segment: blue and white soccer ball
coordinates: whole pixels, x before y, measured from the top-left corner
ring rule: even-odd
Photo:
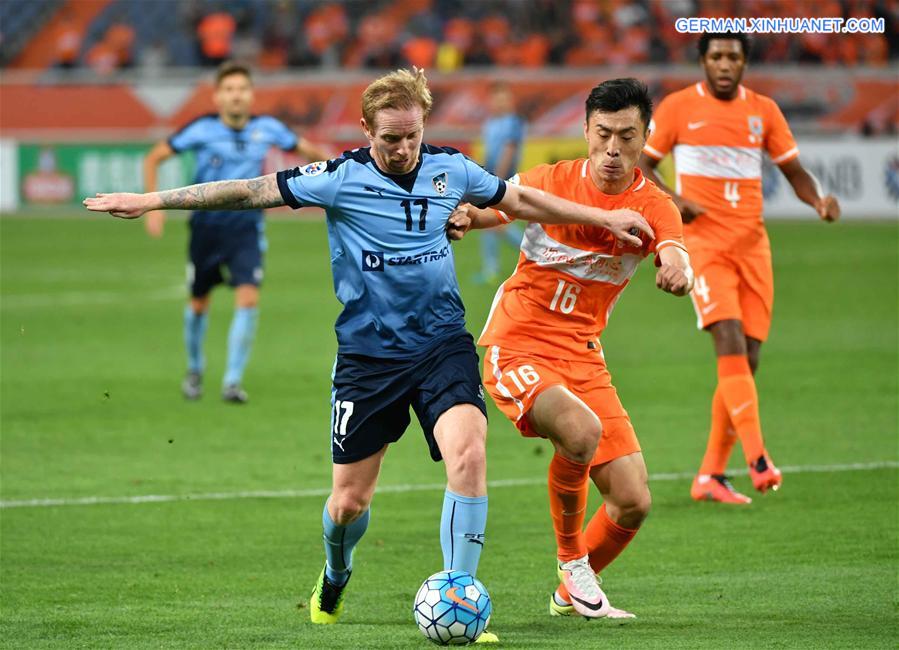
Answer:
[[[487,591],[481,583],[467,572],[455,570],[437,572],[425,580],[416,595],[413,607],[414,618],[421,632],[429,639],[438,645],[463,645],[474,642],[487,626],[492,610],[491,600]]]

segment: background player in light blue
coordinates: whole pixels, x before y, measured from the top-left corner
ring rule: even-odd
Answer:
[[[228,355],[221,396],[228,402],[245,403],[248,397],[241,384],[255,334],[258,317],[259,287],[262,281],[264,250],[263,213],[261,209],[250,211],[198,211],[191,214],[188,272],[191,297],[184,313],[184,336],[189,368],[181,387],[184,397],[197,400],[202,394],[202,380],[205,364],[203,348],[212,288],[227,280],[235,289],[235,309],[228,337]],[[144,161],[144,188],[149,192],[157,190],[157,167],[163,160],[185,151],[194,151],[196,159],[196,183],[259,176],[269,149],[275,146],[313,160],[328,157],[327,152],[297,136],[275,117],[251,115],[253,92],[249,68],[227,61],[218,68],[213,99],[218,112],[197,118],[166,140],[156,144]],[[155,211],[147,214],[146,227],[150,236],[161,237],[164,225],[164,211]],[[227,278],[221,271],[227,266]]]
[[[526,125],[524,119],[516,113],[515,100],[510,87],[505,82],[497,82],[490,89],[489,102],[490,118],[484,122],[482,129],[482,138],[484,150],[484,166],[487,171],[503,179],[510,179],[517,173],[520,163]],[[481,249],[481,272],[475,276],[475,281],[484,284],[494,284],[498,278],[500,259],[499,247],[501,239],[516,249],[520,246],[522,231],[517,225],[511,224],[506,226],[483,230],[479,233]]]
[[[439,535],[446,569],[460,569],[476,575],[486,528],[486,412],[473,339],[464,328],[464,314],[447,237],[459,238],[468,225],[466,217],[449,215],[461,201],[497,207],[524,219],[549,223],[577,223],[606,227],[619,240],[636,245],[640,240],[627,231],[635,228],[652,237],[652,229],[639,214],[629,211],[607,211],[576,204],[528,187],[507,184],[455,150],[423,144],[424,124],[432,104],[423,71],[398,70],[375,81],[363,92],[361,126],[371,146],[347,152],[340,158],[250,180],[209,183],[148,194],[102,194],[84,201],[86,208],[132,219],[152,209],[249,209],[282,205],[325,207],[335,291],[344,308],[336,323],[338,346],[331,401],[332,492],[322,512],[326,561],[312,594],[309,612],[314,623],[336,623],[342,612],[345,589],[351,574],[353,550],[369,524],[371,502],[387,446],[400,438],[410,421],[410,406],[421,423],[433,460],[444,459],[447,481]],[[496,641],[495,635],[486,632],[478,641]]]

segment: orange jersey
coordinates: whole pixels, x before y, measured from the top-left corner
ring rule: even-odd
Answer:
[[[765,238],[762,216],[762,150],[766,151],[776,165],[794,159],[799,153],[795,140],[781,111],[772,99],[739,86],[737,97],[729,102],[716,99],[703,81],[666,96],[655,111],[644,153],[658,161],[673,151],[676,173],[676,192],[685,198],[699,203],[708,211],[685,226],[686,241],[691,248],[703,247],[726,250],[748,246]]]
[[[513,275],[499,287],[487,322],[478,342],[482,346],[492,345],[562,359],[583,359],[592,350],[600,352],[598,339],[618,298],[643,258],[668,246],[676,246],[685,249],[679,212],[670,197],[635,169],[635,180],[624,192],[614,195],[605,194],[596,187],[589,172],[589,160],[581,159],[538,166],[517,176],[519,184],[540,189],[572,201],[609,210],[627,208],[641,213],[653,228],[656,238],[649,242],[644,234],[642,247],[621,245],[608,230],[594,226],[529,224],[525,230],[518,264]]]

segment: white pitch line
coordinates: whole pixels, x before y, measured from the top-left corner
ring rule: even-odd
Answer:
[[[329,496],[331,488],[314,488],[301,490],[271,490],[204,493],[177,495],[142,495],[128,496],[32,499],[0,501],[0,509],[127,504],[137,504],[194,501],[209,501],[251,499],[288,499]],[[821,465],[781,466],[783,474],[846,472],[899,468],[899,461],[880,461],[876,462]],[[377,488],[378,494],[445,490],[445,483],[411,484],[383,485]],[[545,485],[546,477],[532,478],[503,479],[487,482],[490,489],[512,487]],[[687,480],[695,477],[695,472],[650,474],[650,482]],[[739,469],[728,473],[734,475],[747,475],[749,470]]]

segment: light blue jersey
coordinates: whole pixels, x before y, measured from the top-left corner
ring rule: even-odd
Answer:
[[[367,147],[347,152],[340,158],[278,173],[277,180],[284,201],[292,207],[317,206],[326,210],[333,279],[337,298],[345,306],[335,325],[339,354],[359,354],[373,357],[410,358],[424,354],[445,338],[464,331],[464,311],[456,277],[453,254],[446,232],[447,218],[460,202],[470,202],[483,208],[501,201],[506,191],[505,182],[485,170],[455,149],[422,144],[417,168],[404,175],[391,175],[378,170]]]
[[[510,178],[518,170],[525,131],[525,125],[523,119],[514,113],[509,113],[504,115],[491,118],[484,123],[482,130],[482,137],[485,150],[485,169],[504,178]],[[515,146],[515,153],[507,169],[497,169],[503,149],[509,142]]]
[[[297,136],[279,120],[270,116],[252,116],[243,129],[234,129],[225,124],[218,115],[210,114],[194,120],[169,138],[168,145],[177,153],[189,150],[195,151],[196,161],[195,183],[252,178],[262,175],[264,161],[269,149],[274,146],[287,151],[295,150],[297,143]],[[249,211],[195,211],[190,218],[193,223],[209,223],[221,227],[238,226],[255,222],[261,225],[263,214],[261,210]]]

